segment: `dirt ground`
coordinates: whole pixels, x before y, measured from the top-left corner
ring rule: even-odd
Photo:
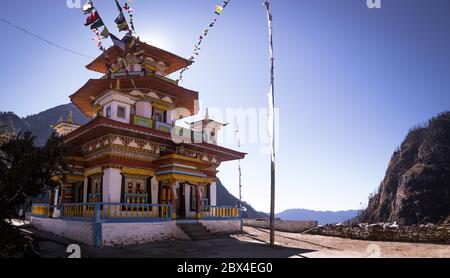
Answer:
[[[304,235],[292,233],[276,232],[277,249],[268,247],[269,234],[267,230],[245,227],[243,234],[220,237],[216,239],[200,241],[173,241],[157,242],[128,246],[120,246],[101,248],[96,248],[80,244],[83,257],[92,258],[100,257],[113,258],[209,258],[386,258],[450,258],[450,245],[379,242],[364,241],[312,235]],[[42,257],[56,257],[63,258],[68,256],[66,249],[68,245],[75,242],[36,230],[31,227],[23,229],[39,238]]]
[[[290,233],[276,232],[276,244],[286,247],[313,250],[293,257],[320,258],[450,258],[450,245],[424,244],[389,242],[378,242],[357,240],[311,235],[305,235]],[[244,227],[246,234],[232,236],[241,241],[246,241],[250,240],[268,242],[270,233],[266,230],[248,227]]]

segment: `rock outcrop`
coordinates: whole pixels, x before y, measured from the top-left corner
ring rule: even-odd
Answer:
[[[430,120],[426,127],[418,127],[411,130],[399,149],[394,153],[390,162],[384,179],[381,184],[378,192],[370,199],[367,209],[358,217],[357,221],[370,223],[383,222],[392,222],[396,221],[401,225],[409,225],[433,223],[450,223],[450,112],[446,112]]]

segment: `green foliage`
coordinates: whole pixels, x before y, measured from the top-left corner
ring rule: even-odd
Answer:
[[[25,203],[27,199],[31,198],[40,197],[46,190],[55,188],[60,185],[66,166],[64,159],[69,150],[63,143],[62,138],[56,136],[55,134],[51,135],[46,144],[41,148],[35,146],[34,142],[35,138],[30,132],[17,135],[14,139],[0,146],[0,228],[2,236],[0,239],[0,252],[7,250],[13,250],[15,245],[20,251],[16,254],[27,253],[20,249],[29,246],[19,235],[15,235],[14,227],[7,227],[10,225],[5,221],[14,217],[18,208]],[[13,257],[16,251],[10,251]]]
[[[16,228],[12,226],[5,222],[1,221],[0,224],[0,258],[29,258],[38,257],[38,244],[32,238],[28,236],[24,236],[18,232]]]

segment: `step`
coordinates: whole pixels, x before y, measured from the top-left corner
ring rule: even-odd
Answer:
[[[215,237],[212,233],[201,224],[199,223],[194,223],[192,224],[178,224],[177,226],[187,235],[193,240],[203,240],[214,239]]]

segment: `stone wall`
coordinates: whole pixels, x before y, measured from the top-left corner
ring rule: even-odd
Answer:
[[[241,230],[241,220],[222,220],[218,221],[210,220],[212,221],[205,220],[201,220],[200,223],[208,229],[211,233],[228,234],[235,233],[239,233]]]
[[[424,243],[450,244],[450,226],[438,226],[420,227],[416,226],[392,227],[384,227],[380,225],[362,227],[356,226],[332,226],[328,225],[310,231],[309,234],[348,238],[355,239],[375,241],[401,242]]]
[[[40,230],[44,231],[70,239],[89,245],[94,245],[94,224],[89,222],[77,221],[67,221],[59,219],[31,217],[31,225]]]
[[[317,221],[289,221],[275,220],[275,230],[285,232],[300,233],[319,226]],[[244,219],[244,226],[256,227],[257,228],[270,229],[270,219]]]

